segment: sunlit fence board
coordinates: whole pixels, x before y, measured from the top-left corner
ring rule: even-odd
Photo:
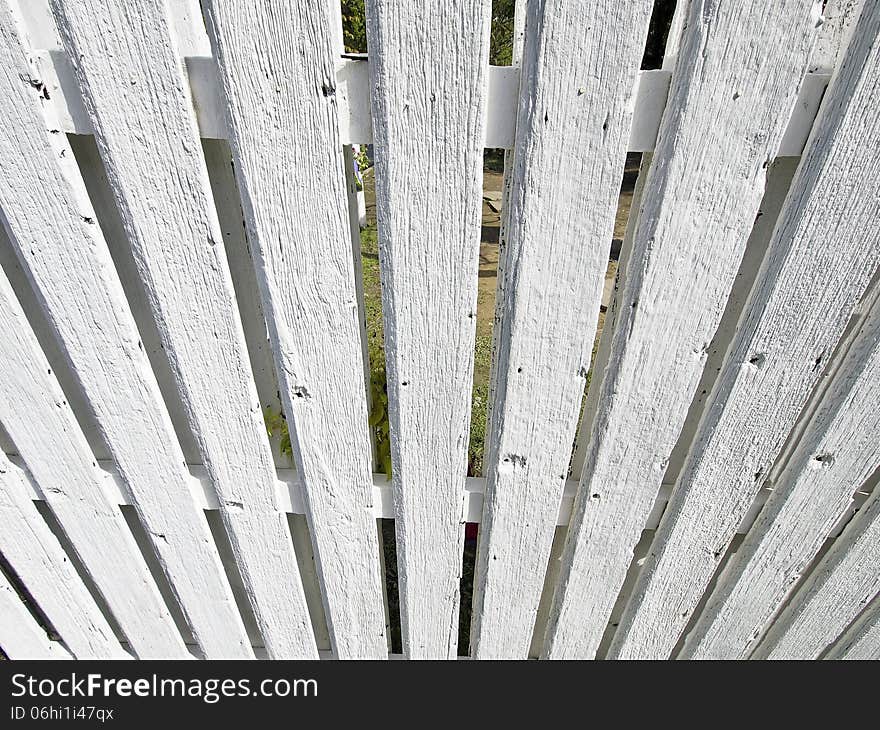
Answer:
[[[190,656],[141,554],[117,506],[108,500],[101,486],[101,472],[32,331],[4,273],[0,270],[0,337],[5,345],[0,350],[0,419],[76,551],[138,657],[143,658],[184,658]]]
[[[775,156],[804,73],[816,23],[815,6],[810,0],[788,0],[768,5],[758,0],[731,3],[692,3],[652,164],[646,184],[625,278],[612,348],[604,378],[549,625],[545,655],[552,657],[591,657],[595,653],[647,519],[703,369],[709,344],[718,325],[763,194],[766,164]]]
[[[488,0],[468,0],[454,4],[439,0],[418,4],[392,0],[368,0],[366,5],[371,71],[378,227],[388,381],[403,640],[408,657],[451,658],[456,654],[463,536],[461,495],[466,474],[475,329],[486,77],[490,16]]]
[[[338,127],[332,20],[328,4],[274,6],[214,0],[206,4],[206,15],[228,103],[228,120],[238,179],[281,383],[281,390],[316,551],[332,646],[339,657],[384,657],[387,653],[375,523],[372,513],[372,468],[360,330],[343,153]]]
[[[16,42],[9,24],[3,51],[7,71],[2,98],[2,115],[8,122],[0,132],[0,152],[10,167],[0,181],[0,197],[11,243],[32,282],[98,422],[101,432],[152,538],[153,544],[199,645],[209,657],[244,657],[253,656],[234,599],[204,516],[192,498],[184,458],[109,253],[65,135],[46,131],[39,90],[12,75],[30,77],[24,49]]]
[[[880,307],[875,305],[801,440],[794,455],[773,486],[773,491],[754,526],[722,575],[718,586],[686,644],[683,656],[697,658],[746,658],[819,548],[850,506],[855,492],[880,463]]]
[[[877,597],[859,619],[838,641],[824,658],[831,659],[860,660],[880,660],[880,597]]]
[[[28,610],[4,574],[0,571],[0,647],[10,659],[67,659],[71,658],[68,652],[59,644],[50,640],[45,630],[41,627]]]
[[[193,112],[186,89],[186,77],[171,36],[164,2],[158,0],[124,5],[85,0],[60,0],[52,3],[68,56],[72,60],[130,243],[202,454],[219,496],[221,510],[257,621],[270,656],[294,658],[316,657],[316,649],[287,522],[276,503],[273,461],[246,349]]]
[[[822,112],[770,242],[768,256],[756,282],[687,461],[671,499],[627,613],[617,631],[613,656],[666,658],[677,641],[784,442],[880,262],[880,164],[874,151],[880,146],[880,123],[876,111],[880,57],[880,8],[867,8],[848,54],[828,92]],[[871,466],[873,449],[866,444],[867,452],[852,457],[867,462],[853,468],[852,479]],[[846,480],[846,466],[832,467],[837,487]],[[870,377],[864,394],[876,398],[878,391]],[[831,452],[818,457],[833,459]]]
[[[788,659],[817,659],[830,643],[846,629],[865,609],[869,609],[880,591],[880,500],[876,491],[848,526],[844,532],[779,618],[754,654],[753,658]]]
[[[472,649],[477,658],[526,658],[541,594],[590,359],[609,254],[637,81],[652,3],[636,0],[610,3],[529,3],[521,75],[521,93],[507,225],[506,278],[497,365],[490,463],[486,465],[487,485],[476,581]],[[592,12],[597,16],[585,32],[579,19]]]

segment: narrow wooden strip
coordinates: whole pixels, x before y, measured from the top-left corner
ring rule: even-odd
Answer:
[[[873,151],[880,145],[880,121],[876,114],[880,60],[880,9],[866,9],[849,52],[832,83],[810,145],[793,182],[769,247],[768,256],[756,281],[700,427],[630,604],[616,635],[611,653],[621,657],[668,657],[724,555],[737,526],[749,508],[823,370],[880,261],[880,163]],[[871,461],[870,450],[861,457]]]
[[[880,660],[880,597],[875,597],[872,605],[867,608],[851,628],[846,631],[827,655],[826,659],[862,660]]]
[[[491,439],[493,459],[487,466],[487,485],[476,577],[472,649],[476,658],[526,658],[542,589],[587,374],[607,267],[633,106],[635,85],[651,14],[651,2],[634,0],[604,4],[560,2],[528,5],[513,184],[511,188],[505,299],[499,344],[495,412]],[[585,31],[578,19],[590,13],[596,16]]]
[[[856,490],[880,464],[880,352],[880,304],[873,309],[788,464],[775,483],[772,494],[742,546],[729,563],[683,651],[682,658],[746,658],[830,532],[848,510]]]
[[[332,15],[328,4],[244,6],[236,0],[210,0],[205,5],[207,25],[218,62],[228,107],[227,118],[247,225],[279,377],[282,400],[290,429],[316,556],[332,646],[339,658],[385,658],[387,652],[376,526],[372,511],[372,472],[362,346],[343,153],[338,131]]]
[[[5,345],[0,350],[0,419],[45,497],[137,655],[141,658],[185,658],[189,655],[118,507],[106,498],[101,488],[100,470],[56,381],[4,273],[0,272],[0,337]],[[0,37],[6,37],[7,24],[0,22]]]
[[[466,471],[475,327],[487,55],[490,20],[489,2],[474,0],[453,4],[439,0],[415,5],[395,0],[368,0],[367,5],[376,165],[376,190],[391,429],[404,652],[412,658],[452,658],[456,655],[459,588],[463,542],[461,493]]]
[[[185,460],[100,228],[64,135],[46,132],[38,91],[14,76],[29,76],[24,48],[9,35],[0,52],[8,70],[0,99],[0,114],[7,122],[0,133],[0,153],[9,163],[0,181],[0,197],[12,245],[35,288],[66,357],[88,399],[102,435],[150,535],[160,561],[196,639],[208,658],[252,658],[252,651],[204,515],[191,496]]]
[[[8,658],[15,660],[26,659],[71,659],[69,653],[60,645],[50,640],[45,631],[32,616],[4,574],[0,571],[0,646]]]
[[[208,179],[182,65],[169,29],[165,3],[155,0],[126,6],[89,0],[52,0],[66,50],[74,65],[140,275],[149,295],[156,321],[205,463],[220,498],[220,508],[266,646],[272,657],[315,658],[316,650],[286,518],[277,507],[272,457],[248,358],[215,209],[210,198]]]
[[[771,629],[766,638],[756,650],[753,658],[786,659],[816,659],[859,615],[871,602],[876,600],[880,589],[880,500],[876,491],[854,518]]]
[[[648,516],[702,372],[712,335],[717,328],[764,191],[765,167],[775,155],[807,61],[816,22],[812,0],[787,0],[768,6],[759,0],[741,0],[733,3],[692,3],[654,158],[645,187],[609,359],[564,556],[545,652],[550,657],[591,657],[595,653]]]
[[[37,510],[31,498],[23,473],[0,452],[0,551],[62,638],[75,657],[97,659],[128,658],[107,621],[76,571],[58,540]]]

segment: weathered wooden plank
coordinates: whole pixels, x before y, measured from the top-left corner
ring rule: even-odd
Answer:
[[[475,326],[486,78],[490,9],[488,1],[408,3],[395,0],[368,0],[366,8],[371,71],[378,225],[388,380],[404,653],[413,658],[455,658],[458,629],[458,606],[463,540],[461,493],[466,473]]]
[[[59,644],[50,640],[45,631],[32,616],[5,575],[0,571],[0,646],[9,659],[71,659],[69,653]]]
[[[807,582],[779,617],[755,652],[752,658],[787,659],[816,659],[877,597],[880,590],[880,501],[876,490],[853,519],[811,575]]]
[[[335,47],[330,4],[279,6],[223,0],[211,0],[205,4],[206,18],[228,105],[228,125],[249,236],[273,346],[283,402],[291,434],[313,540],[332,645],[339,658],[384,658],[387,654],[375,519],[372,514],[372,471],[362,347],[343,154],[335,102]]]
[[[854,624],[848,629],[827,654],[825,658],[830,659],[858,660],[880,660],[880,597],[877,597]]]
[[[782,446],[880,262],[880,205],[877,200],[880,163],[873,152],[880,144],[880,122],[876,114],[880,60],[880,7],[866,10],[847,55],[828,91],[822,112],[779,219],[763,265],[684,468],[672,496],[628,611],[623,617],[611,651],[615,657],[668,657],[711,579],[738,525],[751,505]]]
[[[526,658],[540,598],[591,355],[609,255],[634,100],[634,92],[653,3],[633,0],[628,2],[588,3],[555,2],[528,4],[513,182],[511,188],[503,312],[500,336],[491,450],[476,576],[472,649],[476,658]],[[596,15],[586,31],[578,20],[588,14]]]
[[[214,547],[205,517],[192,497],[185,461],[109,252],[65,136],[46,131],[37,90],[14,75],[30,77],[25,48],[17,42],[10,29],[1,52],[7,69],[0,111],[6,122],[0,135],[0,154],[9,162],[0,182],[0,197],[12,245],[35,288],[69,363],[88,399],[104,440],[134,501],[198,644],[209,658],[244,658],[253,656],[224,569]]]
[[[74,65],[140,275],[150,298],[157,324],[204,460],[220,499],[220,508],[268,653],[274,657],[316,657],[316,651],[286,518],[277,505],[272,457],[247,355],[215,209],[212,203],[194,115],[186,88],[186,77],[169,29],[165,3],[154,0],[134,5],[83,0],[52,0],[65,48]]]
[[[0,551],[62,638],[68,648],[76,658],[106,659],[130,657],[120,645],[109,624],[85,586],[59,542],[35,507],[23,473],[0,451]]]
[[[645,187],[630,260],[625,273],[621,305],[566,548],[545,649],[547,657],[593,657],[623,581],[702,372],[708,346],[719,322],[764,190],[764,168],[775,155],[806,64],[816,22],[815,5],[809,0],[788,0],[768,6],[757,0],[729,3],[692,2],[653,161]]]
[[[107,499],[101,488],[100,470],[57,383],[4,273],[0,272],[0,338],[5,344],[0,350],[0,419],[32,475],[137,655],[141,658],[185,658],[189,655],[118,507]],[[0,35],[5,36],[7,25],[0,22]]]
[[[773,491],[752,529],[719,578],[718,585],[686,643],[680,658],[746,658],[833,528],[847,512],[857,489],[880,464],[880,367],[880,304],[875,306],[862,327],[816,413],[811,420],[787,466],[775,481]]]

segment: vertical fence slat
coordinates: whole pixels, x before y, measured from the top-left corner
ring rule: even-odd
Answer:
[[[692,3],[652,164],[645,187],[608,364],[567,541],[545,649],[549,657],[590,657],[595,653],[626,574],[702,372],[709,344],[722,314],[764,191],[765,166],[773,157],[784,132],[805,69],[816,22],[812,0],[788,0],[768,6],[758,0],[742,0],[732,3]]]
[[[853,519],[802,588],[773,625],[766,638],[758,647],[752,658],[787,659],[817,659],[830,643],[844,632],[849,625],[875,600],[880,590],[880,499],[877,489]]]
[[[528,3],[513,178],[509,198],[507,280],[499,346],[491,450],[478,563],[472,648],[477,658],[525,658],[529,649],[585,383],[601,300],[630,129],[636,84],[651,12],[651,2],[636,0],[610,3]]]
[[[612,656],[667,658],[706,589],[738,526],[753,502],[810,393],[821,374],[880,261],[880,162],[874,152],[880,145],[880,124],[876,112],[880,63],[880,8],[866,9],[849,52],[825,97],[824,108],[794,181],[769,246],[768,255],[754,287],[686,463],[674,491],[628,611],[622,619],[612,649]]]
[[[74,66],[127,233],[202,454],[218,495],[220,507],[251,603],[270,657],[316,658],[315,644],[286,518],[276,505],[276,476],[237,309],[194,116],[187,89],[185,72],[172,40],[165,3],[157,0],[125,5],[86,0],[52,0],[66,51]]]
[[[0,646],[9,659],[67,659],[71,658],[67,651],[60,645],[52,641],[30,613],[4,574],[0,571]]]
[[[2,52],[7,70],[0,112],[6,122],[0,135],[0,150],[11,166],[0,179],[0,199],[9,231],[9,239],[36,290],[101,429],[103,438],[127,485],[198,644],[209,657],[250,657],[252,652],[225,573],[213,543],[204,514],[193,499],[183,455],[107,247],[64,134],[48,133],[40,108],[39,91],[15,76],[29,74],[24,49],[16,43],[9,23]]]
[[[130,657],[120,645],[109,624],[74,568],[63,548],[38,511],[32,500],[32,493],[24,482],[25,476],[0,451],[0,552],[46,615],[76,658],[106,659]]]
[[[718,586],[686,642],[681,658],[746,658],[793,587],[835,525],[844,517],[855,492],[880,464],[880,322],[880,303],[875,305],[787,465],[773,485],[773,491],[753,527],[720,578]]]
[[[0,350],[0,420],[101,593],[136,654],[142,658],[185,658],[189,655],[117,505],[111,504],[102,490],[100,471],[60,387],[57,383],[4,273],[0,270],[0,337],[5,345]]]
[[[372,468],[362,351],[343,152],[338,130],[333,23],[329,3],[291,5],[212,0],[206,4],[206,18],[225,91],[230,135],[247,224],[279,375],[282,396],[316,552],[332,646],[339,658],[384,658],[387,654],[375,519],[372,512]]]
[[[489,1],[411,3],[395,0],[367,0],[367,14],[376,169],[376,190],[388,381],[404,652],[410,657],[454,657],[457,645],[459,586],[463,550],[462,495],[466,473],[475,329],[486,79],[490,15]]]

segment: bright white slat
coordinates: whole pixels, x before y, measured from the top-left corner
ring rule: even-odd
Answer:
[[[711,579],[739,523],[748,510],[789,433],[880,262],[880,162],[874,152],[880,145],[880,120],[876,115],[877,74],[880,69],[880,7],[870,8],[862,18],[849,53],[836,74],[773,235],[766,260],[756,282],[684,468],[672,496],[629,608],[621,621],[611,652],[612,656],[666,658],[672,650]],[[871,461],[870,450],[861,458]]]
[[[461,492],[466,472],[476,311],[486,73],[490,10],[486,0],[468,0],[455,4],[439,0],[418,4],[392,0],[367,0],[376,166],[376,191],[388,381],[404,653],[413,658],[453,658],[456,653],[463,537]]]
[[[9,462],[6,456],[0,451],[0,552],[58,632],[75,657],[97,659],[128,658],[107,621],[76,571],[64,550],[33,503],[23,472]]]
[[[206,19],[227,100],[230,136],[251,246],[276,359],[276,368],[313,540],[332,644],[338,658],[385,658],[387,652],[376,526],[372,513],[371,446],[343,152],[338,130],[332,17],[327,3],[295,6],[244,5],[234,0],[211,0],[205,4]],[[270,72],[259,60],[271,61]]]
[[[880,660],[880,596],[878,596],[853,625],[844,634],[826,656],[827,659],[862,660]]]
[[[126,231],[202,455],[220,498],[220,507],[254,612],[271,657],[314,658],[316,650],[286,518],[277,507],[272,457],[248,359],[216,213],[210,198],[207,174],[183,72],[168,25],[165,3],[158,0],[124,5],[87,0],[60,0],[52,3],[69,58],[74,59],[77,74]]]
[[[37,90],[7,75],[0,101],[0,113],[7,122],[0,131],[0,154],[11,163],[0,180],[0,196],[11,243],[36,290],[101,430],[102,436],[128,488],[195,637],[209,658],[245,658],[253,655],[223,568],[203,513],[192,498],[183,455],[108,250],[65,135],[47,133]],[[29,72],[24,49],[11,39],[2,49],[4,64],[24,75]]]
[[[745,541],[726,568],[715,591],[685,645],[681,658],[746,658],[834,526],[840,521],[851,505],[854,492],[880,464],[880,334],[880,305],[876,305],[868,318],[787,465],[774,484],[774,490]]]
[[[786,659],[816,659],[835,638],[841,635],[846,629],[877,597],[880,590],[880,497],[876,491],[853,519],[799,592],[771,628],[766,638],[754,653],[753,658]]]
[[[67,659],[71,658],[68,652],[59,644],[50,640],[45,631],[32,616],[4,574],[0,571],[0,647],[9,659]]]
[[[646,184],[620,299],[621,304],[566,547],[545,648],[548,657],[593,657],[628,569],[698,383],[712,336],[718,325],[764,191],[766,166],[775,156],[806,65],[816,22],[811,0],[788,0],[768,6],[759,0],[743,1],[708,5],[692,3],[653,160]]]
[[[635,84],[651,13],[651,2],[633,0],[596,7],[595,2],[529,5],[521,73],[522,85],[508,223],[504,298],[492,432],[492,460],[487,466],[487,486],[476,578],[472,648],[477,658],[526,658],[554,533],[559,500],[565,481],[590,358],[608,261],[633,106]],[[596,16],[585,32],[579,20],[590,13]]]
[[[118,507],[107,499],[101,488],[100,470],[57,383],[4,273],[0,270],[0,337],[5,345],[0,350],[0,419],[92,579],[99,589],[136,654],[142,658],[185,658],[189,655]],[[0,37],[4,37],[8,26],[0,22]]]

